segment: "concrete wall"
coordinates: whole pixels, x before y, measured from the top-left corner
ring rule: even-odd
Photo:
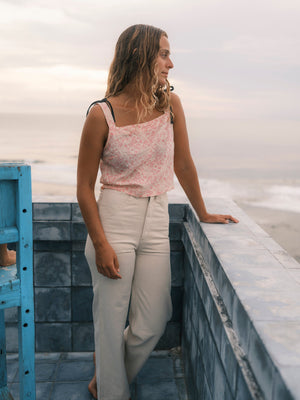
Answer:
[[[84,249],[87,232],[78,205],[74,203],[34,203],[33,208],[34,271],[35,316],[36,340],[36,352],[86,351],[93,351],[94,347],[92,315],[92,292],[90,272],[84,254]],[[177,205],[169,207],[170,217],[170,235],[172,274],[172,289],[173,315],[162,338],[158,344],[156,349],[168,349],[180,345],[183,286],[183,245],[181,241],[181,231],[183,219],[184,206]],[[7,352],[16,352],[18,348],[17,331],[17,308],[5,310],[6,322]]]
[[[190,400],[223,399],[273,399],[279,400],[300,399],[300,265],[293,259],[258,226],[231,201],[207,199],[207,206],[210,211],[232,214],[240,220],[240,224],[216,225],[198,223],[191,209],[187,207],[186,220],[183,225],[182,238],[185,249],[184,270],[185,278],[184,291],[182,347]]]

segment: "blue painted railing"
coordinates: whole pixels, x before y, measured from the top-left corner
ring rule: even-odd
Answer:
[[[17,265],[10,267],[0,267],[0,368],[1,372],[0,387],[0,399],[11,399],[7,386],[6,365],[6,349],[4,315],[4,310],[13,307],[17,307],[18,313],[18,342],[19,364],[20,396],[21,400],[35,400],[34,342],[35,333],[34,318],[33,285],[32,211],[30,167],[26,165],[0,164],[0,244],[16,243],[17,257]]]

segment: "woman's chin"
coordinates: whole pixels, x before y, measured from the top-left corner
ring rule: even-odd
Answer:
[[[159,83],[159,86],[164,88],[165,86],[166,88],[167,83],[167,79],[160,79],[158,83]]]

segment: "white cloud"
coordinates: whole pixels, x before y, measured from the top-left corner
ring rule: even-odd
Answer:
[[[242,115],[246,112],[255,115],[298,115],[295,104],[299,104],[300,98],[299,74],[297,70],[300,63],[299,43],[300,39],[300,3],[295,0],[257,0],[247,1],[229,0],[225,2],[220,0],[175,0],[129,0],[125,2],[121,0],[102,1],[96,0],[40,0],[0,1],[0,93],[6,110],[19,104],[20,98],[32,100],[28,107],[47,107],[48,112],[57,110],[57,97],[64,97],[64,107],[68,108],[68,99],[71,98],[70,107],[74,106],[74,93],[80,98],[104,92],[105,82],[103,71],[107,70],[112,59],[115,42],[122,30],[133,23],[147,23],[162,27],[168,33],[175,67],[172,73],[176,90],[182,94],[188,113],[195,114],[199,108],[208,116]]]
[[[46,112],[71,113],[82,112],[84,107],[88,106],[89,98],[102,97],[105,93],[108,71],[104,70],[82,69],[67,65],[55,65],[57,66],[36,68],[30,67],[17,67],[12,69],[4,70],[2,75],[0,75],[0,86],[3,90],[0,93],[0,98],[2,105],[2,112],[16,111],[23,112],[29,112],[33,110],[40,112]],[[51,108],[49,111],[49,104]]]
[[[300,66],[300,52],[296,50],[300,49],[300,37],[279,37],[281,36],[273,37],[243,35],[228,41],[224,42],[222,49],[225,53],[238,54],[243,56],[252,61],[260,63],[275,64],[293,66]]]

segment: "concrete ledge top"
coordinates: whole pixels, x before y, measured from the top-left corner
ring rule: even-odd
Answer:
[[[239,219],[240,223],[223,225],[200,223],[201,228],[239,300],[243,306],[259,338],[262,342],[275,366],[291,390],[293,394],[298,394],[296,398],[300,398],[300,318],[300,264],[294,259],[230,199],[219,199],[207,198],[206,202],[209,212],[214,213],[230,214]],[[195,228],[196,217],[190,209],[187,214]],[[253,350],[250,337],[245,350],[250,352]]]

